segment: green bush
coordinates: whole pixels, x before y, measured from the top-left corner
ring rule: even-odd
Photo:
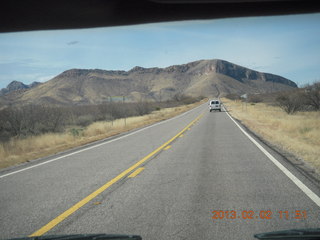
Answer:
[[[87,126],[94,122],[94,116],[92,115],[81,115],[83,116],[79,116],[77,120],[77,124],[75,125],[86,126]]]

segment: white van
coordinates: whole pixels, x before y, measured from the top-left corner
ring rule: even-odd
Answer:
[[[221,103],[219,99],[213,99],[215,100],[210,100],[209,104],[209,108],[210,112],[218,110],[221,112]]]

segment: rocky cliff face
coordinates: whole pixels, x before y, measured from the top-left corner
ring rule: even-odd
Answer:
[[[241,82],[248,80],[271,82],[279,83],[293,87],[297,87],[296,83],[285,78],[277,75],[267,73],[263,73],[252,70],[238,65],[233,64],[229,62],[221,60],[217,61],[216,62],[216,72],[222,74],[229,76]]]
[[[222,60],[202,60],[180,65],[176,65],[164,68],[151,68],[135,67],[128,71],[111,71],[96,69],[72,69],[64,72],[36,88],[30,88],[23,92],[15,95],[6,94],[5,97],[15,103],[44,103],[67,104],[83,104],[102,103],[108,101],[113,97],[125,96],[127,100],[134,101],[148,100],[153,101],[165,100],[172,98],[178,94],[183,94],[193,96],[221,97],[229,93],[236,93],[240,94],[249,93],[260,93],[286,90],[298,87],[295,83],[283,77],[272,74],[259,72]],[[15,89],[24,86],[16,82],[10,89]]]

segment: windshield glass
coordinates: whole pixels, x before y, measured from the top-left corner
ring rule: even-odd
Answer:
[[[292,229],[316,228],[320,226],[320,147],[319,105],[320,87],[320,14],[297,15],[172,22],[86,29],[0,33],[0,239],[32,236],[105,233],[110,234],[140,235],[144,239],[254,239],[255,234]]]

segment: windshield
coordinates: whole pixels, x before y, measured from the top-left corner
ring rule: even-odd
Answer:
[[[74,234],[113,234],[138,235],[145,239],[253,239],[255,234],[293,229],[307,229],[320,227],[320,141],[319,109],[320,49],[320,14],[234,18],[214,20],[186,21],[86,29],[0,33],[0,239],[21,237]],[[208,102],[218,106],[208,107]]]

